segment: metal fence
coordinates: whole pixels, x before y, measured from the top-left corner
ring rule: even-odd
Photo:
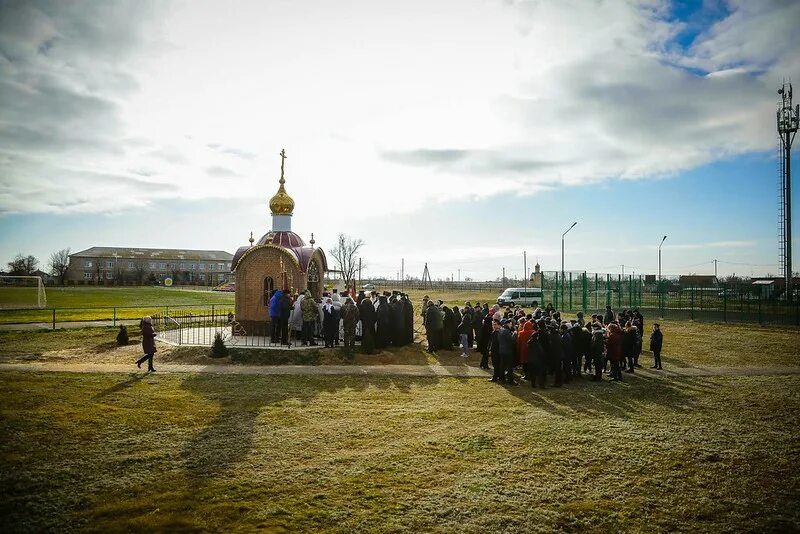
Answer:
[[[287,343],[273,342],[269,335],[263,335],[263,332],[250,332],[236,320],[233,308],[226,309],[217,307],[214,311],[208,310],[204,313],[188,312],[182,312],[166,314],[157,314],[152,317],[158,339],[175,345],[202,346],[211,346],[215,339],[218,334],[228,347],[255,347],[285,350],[303,346],[299,333],[294,331],[290,326],[287,338]],[[320,339],[321,325],[317,325],[315,329],[315,342],[321,343]]]
[[[600,311],[609,306],[616,310],[623,308],[638,308],[663,318],[722,321],[722,322],[765,323],[800,325],[800,301],[788,302],[767,293],[759,287],[747,282],[731,283],[720,282],[709,286],[681,285],[677,276],[664,278],[660,281],[648,280],[642,275],[619,275],[579,272],[559,273],[543,273],[542,286],[545,302],[552,302],[556,309],[585,312]]]

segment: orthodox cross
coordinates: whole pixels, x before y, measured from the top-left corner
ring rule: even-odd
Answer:
[[[281,159],[281,183],[283,183],[284,179],[284,163],[286,158],[285,149],[282,149],[280,153]]]

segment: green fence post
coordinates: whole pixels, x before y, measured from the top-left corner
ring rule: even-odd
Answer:
[[[723,321],[727,323],[727,295],[728,293],[727,288],[723,288]]]
[[[556,271],[555,278],[554,292],[553,295],[554,307],[557,311],[559,309],[558,300],[558,291],[559,277],[559,273],[557,272]]]
[[[56,310],[54,307],[52,310],[52,329],[55,330],[56,328]]]
[[[582,307],[584,314],[587,312],[588,304],[587,299],[588,301],[588,283],[587,274],[584,270],[583,276],[582,293]]]
[[[691,287],[690,296],[690,316],[693,321],[694,319],[694,286]]]
[[[599,274],[595,273],[595,289],[594,287],[596,297],[595,298],[595,308],[599,310],[599,290],[598,279],[598,275]]]
[[[618,281],[617,288],[618,300],[617,304],[618,308],[622,308],[622,279],[621,275],[618,275]]]
[[[116,326],[116,307],[114,307],[113,310],[112,326]]]
[[[758,302],[758,323],[762,325],[762,295],[763,291],[759,291]]]
[[[215,306],[216,305],[212,304],[212,321],[215,316]]]
[[[569,275],[569,290],[569,310],[573,310],[573,287],[572,272],[570,272]]]

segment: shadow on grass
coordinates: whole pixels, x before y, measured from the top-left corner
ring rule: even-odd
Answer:
[[[134,386],[149,375],[142,373],[131,373],[128,379],[102,391],[93,396],[93,400],[100,400],[108,396],[133,386]]]
[[[530,382],[518,381],[518,386],[504,386],[510,394],[538,408],[560,417],[591,416],[606,415],[621,419],[628,419],[649,405],[658,405],[678,413],[691,413],[696,407],[694,396],[698,393],[709,393],[718,387],[711,382],[691,378],[679,379],[649,376],[639,373],[629,375],[625,374],[622,382],[612,382],[606,378],[599,382],[592,382],[586,374],[558,388],[552,386],[552,375],[548,375],[548,389],[531,388]]]
[[[181,454],[186,471],[192,483],[201,485],[219,476],[242,461],[251,451],[256,430],[256,418],[265,407],[279,405],[285,402],[307,404],[319,396],[345,390],[357,392],[372,388],[385,389],[397,389],[407,394],[419,381],[429,386],[438,382],[437,377],[421,377],[418,381],[411,377],[351,377],[345,376],[322,380],[317,377],[294,377],[290,380],[285,380],[280,377],[252,377],[256,385],[263,384],[263,389],[256,387],[241,387],[241,377],[224,377],[197,374],[186,378],[182,383],[182,388],[219,404],[219,411],[213,421],[199,431],[186,443]],[[280,388],[271,388],[276,382],[280,382]]]

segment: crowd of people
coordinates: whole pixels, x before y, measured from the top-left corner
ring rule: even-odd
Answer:
[[[622,372],[635,373],[642,350],[644,330],[644,318],[638,309],[624,310],[616,315],[609,305],[603,314],[594,314],[587,320],[582,312],[578,312],[576,319],[562,320],[561,313],[549,305],[542,309],[535,302],[533,312],[527,313],[520,307],[501,309],[499,305],[465,303],[462,308],[444,306],[441,301],[434,302],[426,297],[423,302],[424,323],[430,352],[445,348],[456,342],[461,346],[462,356],[468,358],[474,343],[481,356],[480,367],[488,370],[490,360],[493,371],[492,382],[516,384],[514,371],[518,368],[522,370],[522,380],[530,381],[532,387],[545,387],[551,374],[554,386],[559,387],[587,373],[596,381],[601,380],[603,373],[610,373],[612,381],[622,381]],[[654,323],[649,340],[649,348],[654,356],[653,369],[662,370],[660,355],[664,337],[659,324]]]
[[[356,341],[360,342],[362,352],[368,353],[390,346],[406,346],[414,341],[413,308],[408,295],[397,291],[378,293],[374,291],[368,294],[362,291],[353,298],[348,290],[340,294],[336,288],[329,292],[324,292],[321,299],[315,299],[308,290],[292,297],[280,290],[274,290],[269,302],[269,314],[272,327],[271,343],[289,344],[289,336],[299,339],[303,346],[318,346],[321,339],[326,347],[342,346],[349,351],[354,351]]]
[[[608,305],[604,313],[594,314],[587,320],[580,311],[575,319],[567,320],[550,304],[541,309],[536,302],[528,314],[524,308],[465,302],[464,307],[450,306],[425,296],[422,302],[421,315],[429,353],[460,347],[462,357],[469,358],[473,348],[481,355],[480,368],[493,370],[492,382],[516,384],[514,370],[521,369],[523,380],[529,381],[533,387],[545,387],[550,375],[556,388],[587,373],[594,380],[601,380],[604,372],[614,381],[622,381],[623,373],[634,373],[639,364],[645,332],[644,318],[637,308],[616,313]],[[272,343],[288,344],[290,334],[305,346],[317,346],[320,339],[326,347],[342,346],[349,351],[354,351],[356,341],[360,342],[362,352],[371,353],[376,349],[409,345],[414,341],[414,308],[407,294],[398,291],[360,292],[354,297],[348,292],[340,293],[335,289],[316,300],[308,291],[292,297],[280,290],[274,290],[269,303]],[[663,340],[660,325],[655,323],[649,338],[649,348],[654,356],[653,369],[663,369],[660,356]]]

